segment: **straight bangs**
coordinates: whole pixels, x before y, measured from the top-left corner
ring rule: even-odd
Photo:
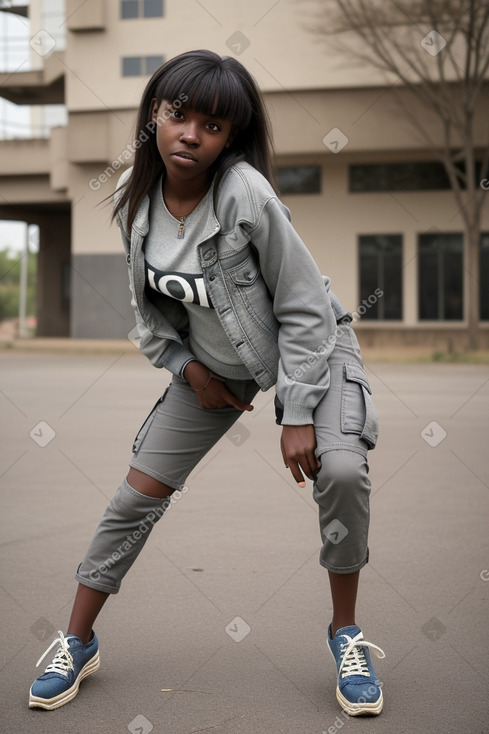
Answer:
[[[228,120],[241,131],[245,130],[251,122],[253,112],[247,93],[239,76],[230,69],[218,67],[213,62],[206,68],[202,69],[202,62],[197,65],[189,64],[175,68],[165,74],[155,92],[159,105],[164,99],[178,107],[184,107],[206,115]]]

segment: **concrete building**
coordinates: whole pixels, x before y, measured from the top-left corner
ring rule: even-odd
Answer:
[[[292,211],[294,223],[324,273],[331,275],[334,289],[349,310],[363,314],[357,328],[365,344],[430,344],[434,349],[457,348],[465,343],[468,292],[474,285],[466,267],[467,251],[461,219],[441,168],[397,107],[383,79],[370,68],[353,65],[347,55],[331,54],[310,29],[309,2],[250,0],[244,5],[236,0],[89,0],[50,0],[32,0],[28,7],[5,2],[0,7],[30,18],[29,46],[24,63],[0,73],[0,96],[18,105],[33,105],[43,109],[64,104],[66,123],[52,127],[48,136],[0,140],[0,219],[23,220],[40,226],[38,317],[38,335],[85,337],[125,337],[134,324],[129,300],[126,268],[117,226],[109,226],[110,208],[99,203],[112,192],[120,174],[127,165],[135,130],[135,113],[149,74],[166,59],[191,48],[209,48],[223,55],[235,55],[254,75],[263,91],[272,121],[283,200]],[[483,213],[486,234],[481,241],[481,345],[489,345],[489,213],[487,205]],[[485,126],[489,105],[476,124],[479,145],[487,144]],[[421,108],[413,111],[428,125],[426,111]],[[384,296],[374,297],[379,287]]]

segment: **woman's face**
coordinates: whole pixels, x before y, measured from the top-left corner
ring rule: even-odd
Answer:
[[[215,161],[223,149],[230,146],[234,137],[232,122],[186,108],[183,106],[177,109],[169,101],[165,100],[158,106],[157,102],[153,99],[152,120],[157,122],[156,137],[157,147],[166,169],[169,180],[173,177],[188,180],[205,174]]]

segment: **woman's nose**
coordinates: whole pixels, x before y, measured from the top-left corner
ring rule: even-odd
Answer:
[[[180,140],[189,144],[198,144],[200,140],[199,138],[197,126],[195,123],[189,122],[184,128],[181,133]]]

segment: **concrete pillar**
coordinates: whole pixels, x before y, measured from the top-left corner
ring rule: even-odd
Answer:
[[[40,233],[38,260],[37,291],[37,336],[52,337],[65,337],[70,336],[70,313],[71,243],[71,217],[70,212],[56,212],[56,213],[44,215],[39,223]]]

